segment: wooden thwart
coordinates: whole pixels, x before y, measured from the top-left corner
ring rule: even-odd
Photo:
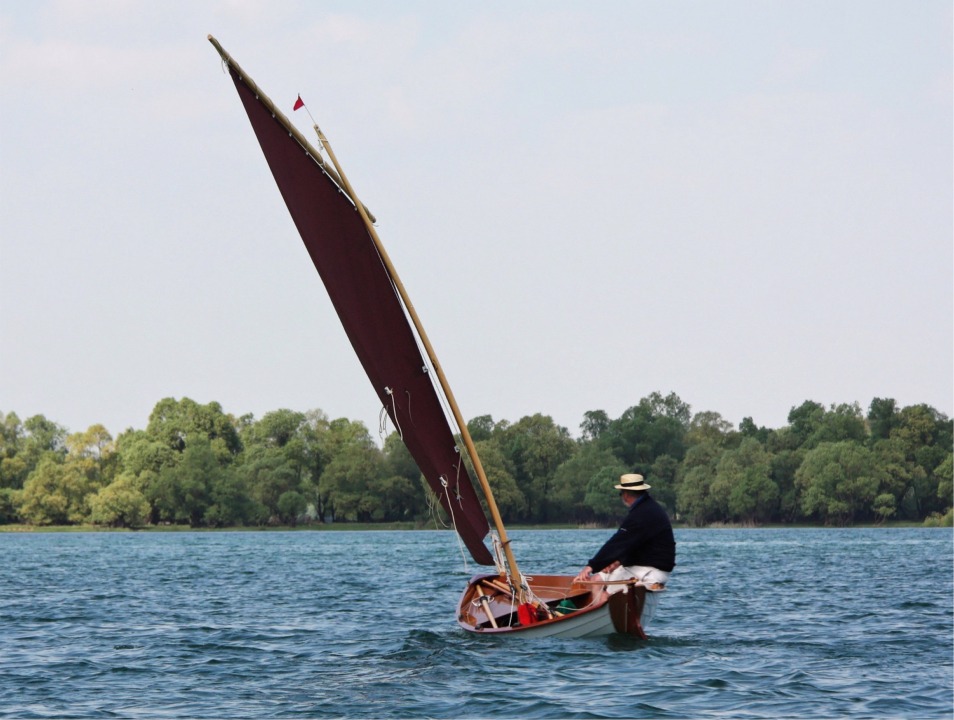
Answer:
[[[497,580],[487,578],[483,578],[480,582],[495,590],[508,595],[513,596],[513,591],[506,585]]]

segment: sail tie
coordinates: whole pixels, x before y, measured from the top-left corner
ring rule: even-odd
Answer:
[[[387,405],[382,405],[379,411],[379,429],[378,431],[379,437],[383,442],[386,438],[388,434],[387,429],[388,414],[387,413]]]
[[[439,479],[447,500],[447,507],[450,513],[452,525],[454,529],[454,533],[463,562],[465,571],[467,571],[468,565],[464,545],[459,532],[457,531],[456,520],[453,509],[453,503],[448,492],[449,488],[449,484],[445,475],[441,475]]]
[[[402,440],[404,440],[403,433],[398,417],[396,402],[392,388],[388,387],[385,387],[385,393],[391,398],[392,410],[392,419],[395,424],[397,432]],[[383,405],[380,415],[379,413],[379,426],[381,429],[385,429],[385,423],[384,414],[386,409]]]
[[[439,495],[428,493],[426,497],[428,509],[430,515],[434,521],[435,527],[441,527],[446,529],[450,527],[444,520],[438,509],[441,507]]]

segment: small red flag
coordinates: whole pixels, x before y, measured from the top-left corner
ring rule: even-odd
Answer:
[[[304,106],[304,103],[301,98],[299,94],[298,97],[294,105],[293,110],[296,111]]]

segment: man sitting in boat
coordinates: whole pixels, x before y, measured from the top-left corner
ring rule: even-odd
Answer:
[[[663,585],[667,582],[675,564],[675,542],[670,520],[666,512],[647,492],[651,488],[640,474],[625,474],[620,477],[620,484],[614,486],[620,493],[620,497],[629,510],[621,522],[618,530],[599,550],[576,577],[576,581],[608,580],[604,590],[609,595],[624,589],[626,580],[635,580],[648,586]]]

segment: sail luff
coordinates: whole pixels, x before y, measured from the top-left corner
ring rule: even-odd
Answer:
[[[523,592],[524,582],[511,547],[504,524],[475,446],[444,371],[414,306],[372,222],[366,213],[324,134],[315,123],[314,128],[322,146],[327,152],[343,183],[346,191],[355,203],[360,214],[388,272],[401,298],[425,349],[429,360],[437,374],[439,383],[447,401],[473,464],[504,551],[511,578],[520,595],[520,601],[524,601]]]

